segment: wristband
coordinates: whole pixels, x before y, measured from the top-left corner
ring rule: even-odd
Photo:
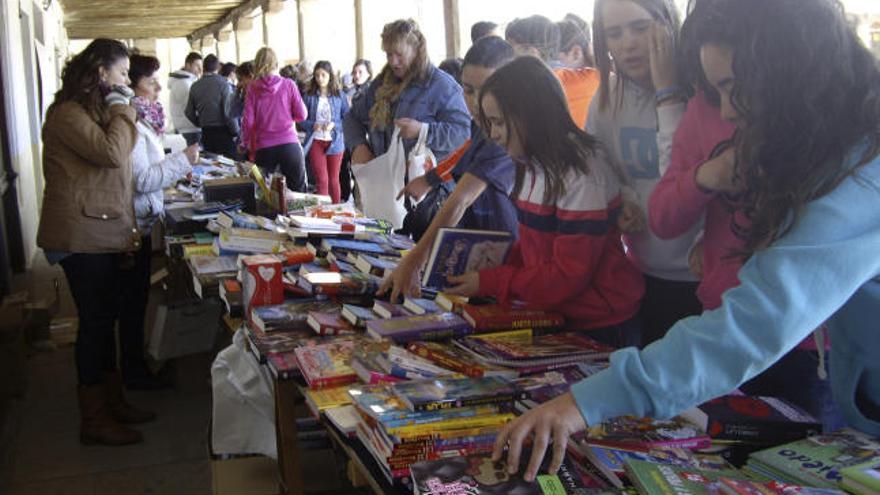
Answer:
[[[657,90],[655,94],[655,100],[658,104],[667,100],[674,97],[682,97],[683,91],[681,87],[677,85],[673,85],[668,87]]]

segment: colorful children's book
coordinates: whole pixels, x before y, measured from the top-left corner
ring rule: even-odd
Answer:
[[[298,348],[294,351],[301,370],[310,388],[325,388],[344,385],[356,381],[357,377],[350,365],[352,350],[364,342],[353,339],[344,339],[340,338],[329,342],[312,346]]]
[[[375,319],[375,315],[371,309],[349,304],[343,304],[341,316],[352,325],[358,328],[365,328],[367,322]]]
[[[880,457],[880,441],[852,429],[844,429],[837,432],[812,437],[756,452],[750,455],[747,464],[747,470],[767,475],[780,481],[795,484],[835,489],[840,487],[843,480],[841,470]]]
[[[301,375],[299,363],[296,358],[295,354],[291,353],[274,353],[266,356],[267,364],[272,374],[281,379],[291,379]]]
[[[845,468],[841,470],[842,479],[842,486],[846,489],[858,495],[864,495],[880,493],[880,457],[876,457],[868,461]]]
[[[509,381],[498,377],[484,377],[480,378],[448,379],[438,379],[397,383],[392,385],[393,390],[404,403],[413,411],[430,411],[444,409],[474,406],[484,404],[497,404],[511,406],[516,396],[516,390]]]
[[[520,308],[497,304],[473,305],[468,304],[463,306],[462,315],[474,329],[476,333],[489,331],[528,328],[534,330],[560,328],[565,324],[564,318],[561,314],[541,310]]]
[[[403,343],[415,340],[441,340],[464,336],[471,332],[469,325],[459,316],[453,313],[437,313],[423,315],[398,317],[388,319],[374,320],[367,323],[367,334],[376,340],[389,339],[396,343]]]
[[[519,339],[496,339],[482,335],[466,337],[456,341],[456,345],[472,353],[483,362],[516,368],[540,365],[557,364],[561,365],[579,362],[592,362],[606,360],[613,349],[578,332],[563,333],[526,337]]]
[[[416,380],[443,376],[450,377],[456,373],[410,352],[400,347],[395,346],[391,346],[377,357],[377,362],[386,373],[403,378]]]
[[[452,419],[498,414],[501,408],[496,404],[489,404],[470,407],[421,412],[412,412],[394,392],[390,385],[350,386],[347,390],[354,404],[362,413],[376,422],[381,423],[384,428],[391,429],[406,426],[435,423]]]
[[[739,395],[727,395],[714,399],[681,415],[703,429],[714,439],[770,444],[785,443],[821,433],[821,423],[807,412],[790,402],[780,398]]]
[[[312,413],[314,417],[319,418],[321,414],[329,409],[351,404],[351,397],[347,392],[347,386],[320,389],[312,389],[306,390],[304,394],[306,404]]]
[[[410,465],[414,494],[421,495],[459,494],[466,495],[499,494],[534,495],[559,495],[591,493],[575,466],[566,459],[556,474],[546,474],[550,456],[545,456],[545,464],[541,466],[536,481],[526,482],[521,476],[530,457],[529,451],[520,456],[525,461],[517,474],[509,474],[504,460],[493,462],[490,453],[420,462]]]
[[[414,354],[429,360],[445,368],[462,374],[471,377],[498,376],[510,379],[518,377],[518,373],[514,370],[494,365],[481,363],[468,353],[448,343],[418,341],[409,343],[407,349]]]
[[[637,447],[620,448],[606,447],[584,443],[577,446],[583,451],[585,458],[597,468],[604,478],[608,480],[617,488],[623,488],[626,477],[626,462],[630,460],[638,460],[658,464],[666,464],[711,471],[728,470],[734,469],[720,456],[707,454],[696,454],[686,449],[645,449]]]
[[[658,448],[662,447],[673,448],[703,449],[711,446],[711,439],[701,430],[696,426],[678,417],[667,420],[660,420],[649,418],[638,418],[631,416],[620,416],[588,428],[586,435],[586,441],[593,444],[615,447],[639,446],[645,448]]]
[[[420,315],[441,312],[441,310],[435,301],[425,298],[416,298],[407,296],[404,300],[404,308],[416,315]]]
[[[368,384],[391,383],[402,381],[404,378],[396,376],[386,372],[382,367],[379,362],[384,350],[381,346],[373,346],[355,349],[352,357],[351,366],[361,381]]]
[[[338,304],[332,301],[319,301],[312,299],[306,300],[291,300],[279,305],[264,306],[253,309],[252,320],[255,327],[262,331],[267,333],[279,331],[304,330],[311,329],[307,323],[308,313],[312,311],[332,311],[338,308]]]
[[[735,470],[728,470],[714,471],[656,463],[633,459],[627,459],[626,464],[627,476],[643,495],[666,495],[670,494],[683,495],[705,495],[717,493],[720,486],[719,479],[723,477],[745,479],[745,475]]]
[[[442,288],[448,285],[447,281],[448,277],[495,267],[504,263],[514,238],[509,232],[461,229],[455,228],[440,228],[437,234],[422,279],[422,285],[429,287]]]
[[[326,295],[330,296],[347,295],[356,295],[373,294],[378,289],[380,280],[373,276],[361,273],[347,273],[325,272],[323,273],[310,273],[303,276],[299,279],[299,283],[303,289],[314,295]]]
[[[777,482],[776,481],[768,482],[721,477],[718,486],[720,495],[845,495],[845,492],[833,489],[807,487]]]

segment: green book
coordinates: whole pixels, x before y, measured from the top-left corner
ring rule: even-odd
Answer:
[[[842,480],[841,470],[864,462],[880,455],[880,441],[851,429],[846,429],[830,434],[811,437],[760,451],[750,455],[748,464],[754,467],[756,471],[768,470],[780,472],[786,476],[782,480],[804,485],[828,488],[839,488]]]
[[[627,459],[625,469],[628,477],[642,495],[703,495],[717,492],[719,478],[723,477],[732,478],[746,478],[743,474],[735,470],[706,470],[666,464],[661,464],[633,459]]]
[[[841,469],[841,474],[843,478],[842,484],[844,488],[859,495],[866,495],[880,492],[880,457],[875,457],[869,461]]]

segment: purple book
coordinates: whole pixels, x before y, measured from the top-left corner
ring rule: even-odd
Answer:
[[[417,340],[445,340],[463,336],[472,332],[471,328],[463,318],[456,314],[448,312],[422,315],[407,316],[385,319],[378,319],[367,322],[367,334],[371,337],[378,340],[385,338],[389,339],[399,344]]]

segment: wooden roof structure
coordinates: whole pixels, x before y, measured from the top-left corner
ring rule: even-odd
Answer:
[[[88,39],[102,37],[121,39],[162,38],[186,37],[203,27],[216,23],[242,4],[255,3],[238,0],[59,0],[64,12],[64,23],[70,39]]]

